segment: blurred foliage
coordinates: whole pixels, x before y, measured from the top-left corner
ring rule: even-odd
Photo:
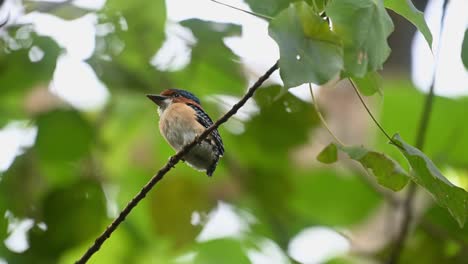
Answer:
[[[444,175],[448,168],[458,173],[457,183],[467,189],[468,164],[466,158],[468,124],[457,120],[464,120],[468,98],[449,99],[435,96],[436,105],[428,129],[424,153],[398,139],[402,153],[379,134],[375,139],[369,138],[356,147],[328,145],[317,159],[326,163],[340,162],[334,165],[321,165],[314,160],[321,148],[328,144],[319,135],[320,121],[312,105],[288,92],[287,88],[310,82],[322,84],[339,75],[352,78],[364,95],[380,94],[369,100],[384,98],[379,119],[388,132],[400,134],[407,142],[414,142],[425,95],[419,92],[406,79],[383,77],[377,73],[390,53],[386,39],[394,28],[385,6],[413,22],[431,44],[431,35],[419,11],[408,1],[246,0],[253,11],[271,17],[269,33],[279,46],[282,86],[270,84],[258,90],[253,99],[257,109],[244,119],[231,120],[219,129],[227,148],[214,177],[209,179],[182,163],[177,165],[133,211],[89,263],[250,263],[249,250],[261,250],[258,241],[271,240],[286,254],[289,241],[304,228],[321,225],[352,232],[372,221],[387,203],[355,164],[340,157],[343,152],[376,175],[372,182],[396,191],[402,189],[410,178],[436,197],[435,201],[428,199],[402,255],[402,263],[464,263],[468,239],[468,226],[460,227],[467,219],[466,190],[451,185]],[[94,54],[86,60],[110,92],[108,102],[100,109],[88,110],[76,109],[62,101],[47,88],[53,78],[57,59],[68,51],[52,38],[39,35],[32,24],[17,24],[11,17],[8,26],[0,29],[0,128],[14,120],[27,120],[38,129],[34,145],[22,152],[7,171],[0,174],[0,218],[0,258],[10,263],[72,263],[81,255],[105,227],[174,152],[159,134],[155,107],[144,95],[172,87],[190,90],[202,99],[204,107],[215,120],[223,113],[226,106],[212,95],[242,96],[248,83],[240,58],[223,43],[226,38],[243,35],[240,25],[192,19],[178,22],[167,20],[165,1],[133,1],[116,0],[107,2],[101,10],[84,9],[71,3],[24,1],[25,12],[40,11],[71,20],[91,13],[96,14],[97,26],[109,32],[96,34]],[[240,216],[250,224],[247,230],[235,237],[225,237],[204,241],[197,239],[219,201],[226,201],[243,212]],[[157,53],[166,43],[172,25],[192,33],[193,40],[179,36],[190,51],[190,62],[180,69],[164,70],[151,63]],[[329,263],[360,263],[384,259],[391,247],[391,242],[364,256],[344,256],[333,259]],[[7,242],[19,222],[29,219],[33,224],[27,232],[27,248],[23,251],[15,249]],[[466,64],[466,36],[462,56]],[[391,218],[377,224],[393,224]],[[335,26],[330,29],[326,15]]]

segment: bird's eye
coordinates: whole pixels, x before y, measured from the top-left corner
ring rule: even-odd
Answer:
[[[176,94],[178,93],[174,94],[174,97],[180,97],[180,94]]]

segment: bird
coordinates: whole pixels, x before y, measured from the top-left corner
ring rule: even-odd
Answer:
[[[162,135],[169,144],[174,150],[179,151],[186,145],[190,143],[206,129],[211,126],[213,122],[207,113],[203,110],[200,100],[192,93],[188,91],[180,89],[167,89],[158,94],[149,94],[146,96],[158,106],[159,122],[159,128]],[[192,167],[200,171],[205,171],[208,176],[212,176],[217,166],[219,160],[224,154],[224,147],[222,139],[217,129],[214,129],[203,141],[193,147],[182,159]]]

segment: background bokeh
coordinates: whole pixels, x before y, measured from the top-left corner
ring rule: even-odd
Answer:
[[[217,119],[241,97],[247,88],[279,58],[278,46],[268,35],[268,24],[264,20],[206,0],[188,1],[178,0],[134,1],[114,0],[38,1],[4,0],[0,2],[0,22],[7,21],[0,29],[0,241],[0,263],[72,263],[82,254],[119,212],[174,152],[159,134],[156,107],[144,95],[170,88],[182,88],[195,93],[213,119]],[[255,263],[379,263],[387,257],[401,223],[402,207],[391,200],[403,197],[404,191],[394,193],[380,186],[354,162],[344,155],[333,165],[320,164],[315,157],[332,139],[322,126],[312,104],[307,85],[285,90],[276,72],[240,112],[219,129],[227,150],[212,179],[181,163],[166,176],[135,209],[89,263]],[[407,21],[390,11],[396,28],[389,40],[392,53],[382,73],[382,93],[365,98],[386,130],[401,135],[409,142],[414,142],[426,92],[434,79],[436,97],[427,134],[425,151],[451,182],[463,188],[468,189],[467,130],[468,74],[460,59],[462,38],[468,24],[465,0],[449,0],[442,33],[439,37],[443,0],[413,1],[425,15],[434,37],[433,55],[424,40]],[[429,194],[421,190],[417,193],[414,211],[416,221],[403,252],[401,263],[467,263],[468,227],[461,228],[445,209],[435,204]],[[407,167],[404,158],[376,129],[349,84],[344,81],[334,85],[314,88],[324,115],[335,134],[347,144],[362,145],[387,153]],[[224,1],[246,10],[262,11],[257,1]]]

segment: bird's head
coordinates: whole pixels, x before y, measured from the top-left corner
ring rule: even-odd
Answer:
[[[193,94],[187,91],[179,89],[169,89],[162,91],[159,95],[155,94],[148,94],[147,97],[151,100],[158,105],[160,110],[163,111],[170,105],[174,103],[189,103],[197,105],[201,104],[199,99]]]

